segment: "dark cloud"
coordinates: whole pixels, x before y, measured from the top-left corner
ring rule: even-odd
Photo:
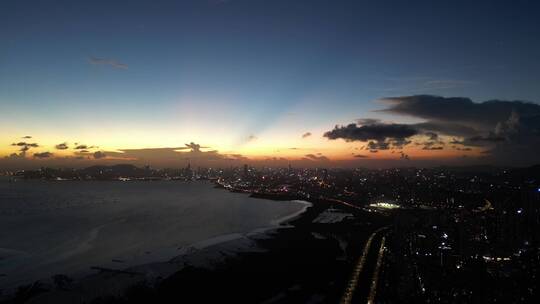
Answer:
[[[400,154],[400,159],[406,160],[410,160],[410,159],[409,155],[401,151]]]
[[[12,160],[16,160],[25,159],[26,155],[25,152],[22,152],[18,154],[16,153],[12,153],[8,156],[6,156],[2,159]]]
[[[36,158],[49,158],[53,156],[53,153],[49,152],[43,152],[39,153],[35,153],[32,155]]]
[[[63,143],[57,144],[55,147],[56,149],[61,150],[65,150],[69,148],[67,143],[65,142]]]
[[[368,158],[368,156],[366,155],[358,154],[354,154],[354,157],[357,158]]]
[[[30,139],[33,137],[28,135],[26,136],[21,137],[24,139]]]
[[[423,122],[407,124],[391,123],[385,123],[380,120],[368,118],[357,120],[356,124],[351,124],[344,126],[336,126],[333,130],[326,132],[324,136],[332,140],[341,138],[347,141],[361,141],[367,143],[362,149],[375,153],[381,150],[398,150],[411,143],[411,137],[422,134],[426,138],[416,144],[427,150],[443,150],[449,144],[453,145],[455,150],[466,151],[473,151],[472,147],[479,147],[491,152],[484,157],[486,161],[516,165],[523,165],[536,163],[540,154],[540,105],[531,102],[494,100],[477,103],[468,98],[458,97],[445,97],[426,95],[411,96],[393,97],[382,99],[389,106],[379,112],[403,116],[408,116],[424,120]],[[452,136],[452,140],[448,141],[444,136]]]
[[[411,143],[412,141],[405,138],[397,138],[389,141],[391,144],[393,148],[397,149],[401,149],[405,146]]]
[[[307,154],[305,155],[305,159],[317,161],[329,161],[330,159],[325,156],[318,153],[321,156],[319,156],[312,154]]]
[[[307,138],[313,135],[312,134],[311,132],[307,132],[303,134],[302,133],[302,138]]]
[[[104,152],[100,151],[96,151],[93,155],[94,159],[101,159],[106,157],[107,156]]]
[[[493,134],[489,134],[488,136],[475,136],[468,138],[464,141],[465,144],[470,143],[480,142],[481,143],[495,143],[505,141],[505,139],[504,137],[500,137]]]
[[[418,130],[412,126],[404,124],[384,123],[379,120],[373,119],[359,119],[356,124],[350,124],[346,126],[337,126],[332,130],[324,133],[324,136],[331,140],[342,139],[349,142],[356,141],[368,142],[366,148],[370,150],[376,150],[399,149],[412,142],[407,139],[413,136],[419,134]]]
[[[19,147],[19,151],[21,151],[23,155],[29,150],[32,148],[35,148],[40,146],[36,143],[20,142],[16,142],[18,143],[12,143],[11,146],[15,146]]]
[[[419,123],[411,125],[413,127],[419,130],[424,130],[422,131],[453,136],[473,136],[478,134],[479,130],[469,126],[454,123],[450,122],[445,122],[429,121],[427,122]]]
[[[390,148],[390,144],[388,142],[374,141],[369,141],[366,147],[369,150],[387,150]]]
[[[12,146],[17,146],[24,147],[22,146],[31,147],[38,147],[40,146],[36,143],[19,142],[15,143],[12,143]]]
[[[452,140],[448,143],[456,145],[465,145],[465,142],[462,140],[460,140],[456,138],[452,138]]]
[[[521,115],[540,115],[540,106],[536,104],[520,101],[510,101],[492,100],[479,103],[474,103],[470,98],[456,97],[452,97],[448,98],[439,96],[424,95],[383,98],[383,101],[389,104],[389,107],[379,111],[388,113],[411,116],[426,119],[430,121],[439,121],[457,123],[482,128],[486,127],[490,129],[500,122],[508,119],[510,113],[515,112]]]
[[[383,122],[379,119],[367,118],[362,118],[360,119],[356,119],[356,123],[359,125],[371,125],[380,124]]]
[[[94,65],[106,65],[119,69],[128,69],[128,65],[121,63],[113,59],[101,58],[93,57],[89,57],[88,62]]]
[[[79,150],[85,150],[99,148],[98,146],[90,146],[83,144],[75,143],[75,147],[72,149]]]
[[[455,145],[461,145],[460,149],[475,147],[485,148],[490,152],[485,159],[495,163],[502,163],[512,165],[524,165],[536,163],[540,154],[540,105],[535,103],[520,101],[493,100],[477,103],[468,98],[458,97],[449,98],[429,95],[417,95],[413,96],[393,97],[382,99],[390,106],[379,111],[396,115],[405,115],[426,120],[425,122],[409,125],[413,128],[422,131],[427,135],[431,133],[455,137],[449,143]],[[442,149],[430,138],[431,143],[424,146],[425,149]]]
[[[247,141],[249,142],[254,141],[258,139],[255,135],[250,135],[249,137],[248,135]]]
[[[227,155],[229,160],[247,160],[249,159],[241,154],[229,154]],[[212,151],[216,153],[218,152],[216,151]]]
[[[431,142],[432,141],[438,141],[439,139],[439,137],[437,133],[430,132],[426,132],[425,134]]]
[[[337,126],[332,130],[324,133],[324,137],[332,140],[339,139],[343,139],[347,141],[367,141],[372,140],[383,141],[389,138],[407,138],[412,136],[418,134],[417,130],[408,125],[400,124],[382,124],[364,125],[350,124],[346,126]]]
[[[191,152],[201,152],[201,148],[205,149],[210,147],[204,147],[200,145],[193,142],[192,142],[188,144],[185,144],[185,147],[176,148],[176,150],[192,149],[191,150]]]
[[[440,138],[438,134],[431,132],[426,132],[424,135],[428,137],[428,140],[424,142],[418,143],[416,144],[419,145],[423,145],[423,150],[440,150],[444,149],[445,144]]]
[[[490,150],[489,158],[498,161],[503,161],[507,164],[518,165],[526,165],[534,163],[538,163],[540,152],[540,115],[534,116],[528,115],[522,116],[514,111],[506,121],[499,122],[493,131],[486,136],[478,138],[472,138],[473,142],[485,144],[485,147]],[[471,143],[471,137],[467,140]]]

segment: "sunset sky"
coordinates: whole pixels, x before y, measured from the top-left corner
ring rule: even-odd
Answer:
[[[0,169],[27,168],[45,165],[73,167],[95,164],[126,162],[163,167],[184,165],[187,161],[207,166],[226,166],[247,163],[270,165],[334,166],[338,167],[461,164],[529,165],[540,161],[540,5],[538,1],[302,1],[280,0],[114,1],[5,1],[0,2]]]

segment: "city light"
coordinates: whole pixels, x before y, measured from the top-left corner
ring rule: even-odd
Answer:
[[[394,209],[401,208],[401,206],[396,204],[383,202],[379,202],[377,203],[373,203],[369,205],[370,207],[384,209]]]

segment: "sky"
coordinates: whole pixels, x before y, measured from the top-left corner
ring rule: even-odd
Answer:
[[[188,161],[207,166],[227,166],[241,164],[358,167],[458,164],[529,165],[539,162],[540,146],[540,3],[536,1],[286,1],[268,0],[127,1],[5,1],[0,2],[0,169],[52,166],[77,167],[100,163],[127,162],[161,167],[182,166]]]

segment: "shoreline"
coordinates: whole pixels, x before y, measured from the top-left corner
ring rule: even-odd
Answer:
[[[272,228],[279,228],[279,226],[287,227],[291,227],[288,223],[302,216],[309,208],[313,207],[313,205],[311,202],[303,200],[294,200],[290,201],[293,202],[298,203],[303,205],[303,208],[300,210],[291,214],[270,222],[270,224],[277,226]]]
[[[171,262],[193,257],[197,255],[203,255],[213,251],[219,252],[226,248],[229,250],[231,255],[239,254],[246,250],[253,249],[256,251],[260,250],[253,245],[258,239],[266,239],[275,237],[276,231],[285,228],[292,228],[290,222],[298,219],[314,205],[310,202],[299,200],[290,200],[296,203],[303,205],[301,209],[292,213],[270,221],[265,225],[243,233],[238,232],[219,235],[179,247],[179,252],[165,260],[158,260],[116,269],[112,269],[94,266],[88,268],[101,271],[97,273],[92,273],[92,269],[85,274],[80,275],[67,274],[66,278],[72,279],[74,285],[78,285],[86,288],[94,283],[87,284],[88,280],[93,280],[97,277],[105,276],[112,273],[129,275],[129,273],[137,273],[144,274],[145,280],[149,277],[148,273],[155,274],[163,272],[162,266]],[[51,277],[47,277],[31,282],[21,284],[15,287],[4,289],[0,296],[0,303],[10,303],[18,291],[26,288],[30,291],[38,285],[42,288],[48,289],[43,295],[55,293],[56,288]],[[171,271],[164,271],[169,276],[183,269],[181,268],[171,267]],[[32,302],[41,298],[41,294],[34,299],[32,296]],[[128,288],[133,284],[129,283],[123,288]],[[147,272],[147,274],[137,271],[142,269]],[[230,250],[231,247],[237,250]],[[277,201],[287,201],[282,199]],[[119,278],[122,280],[127,278]],[[129,279],[126,281],[133,281]],[[268,198],[264,199],[273,200]]]
[[[243,191],[251,197],[277,201],[292,201],[304,205],[301,209],[293,213],[271,221],[268,226],[258,228],[245,233],[229,233],[210,238],[181,247],[179,252],[167,260],[155,261],[117,269],[96,267],[100,272],[86,275],[64,286],[49,284],[30,284],[22,295],[28,299],[28,303],[68,303],[84,301],[89,302],[98,299],[109,299],[102,303],[131,302],[139,302],[138,297],[133,298],[132,293],[144,290],[152,295],[148,302],[172,292],[176,297],[185,292],[190,295],[224,273],[229,273],[224,279],[228,284],[238,281],[248,285],[254,283],[246,278],[257,275],[259,280],[269,280],[266,285],[253,286],[248,298],[257,298],[263,295],[269,299],[276,288],[285,288],[284,284],[291,284],[283,277],[296,277],[310,284],[321,284],[321,280],[339,286],[330,288],[327,296],[337,301],[348,277],[351,257],[357,254],[357,244],[361,244],[365,235],[380,223],[377,215],[364,212],[358,208],[352,208],[334,201],[321,198],[301,199],[297,198],[285,200],[284,196],[268,194],[258,195]],[[349,210],[364,220],[360,224],[347,221],[329,224],[314,223],[314,219],[327,209],[337,205],[343,210]],[[327,281],[324,275],[314,277],[307,275],[313,269],[320,269],[338,281]],[[19,303],[14,298],[3,297],[0,303]],[[311,291],[306,290],[301,293],[307,297]],[[214,288],[220,288],[224,281],[220,281]],[[198,280],[200,285],[190,286]],[[231,190],[224,187],[218,187],[224,190]],[[205,297],[214,297],[211,293]]]

